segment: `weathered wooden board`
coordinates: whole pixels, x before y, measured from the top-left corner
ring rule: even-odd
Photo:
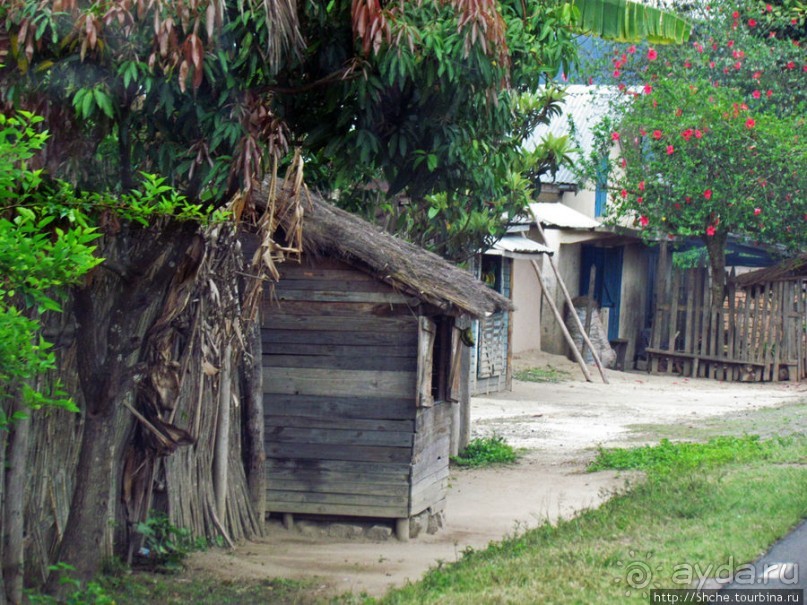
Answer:
[[[409,508],[411,515],[415,515],[427,509],[435,503],[444,499],[446,495],[448,487],[448,480],[446,479],[432,484],[412,495],[410,499]]]
[[[416,333],[417,329],[417,320],[410,315],[399,317],[369,317],[363,314],[356,316],[341,316],[325,315],[321,316],[301,315],[291,315],[275,313],[262,319],[262,328],[270,330],[283,329],[287,330],[326,331],[348,332],[359,331],[382,331],[401,332],[410,330]]]
[[[416,372],[400,372],[345,370],[338,372],[317,368],[270,368],[264,368],[264,392],[286,394],[347,396],[359,394],[364,396],[383,397],[402,397],[414,393]]]
[[[421,492],[434,483],[449,479],[450,471],[448,464],[435,468],[429,474],[417,477],[413,476],[411,486],[411,493],[413,494]]]
[[[414,434],[414,421],[408,420],[373,419],[361,418],[351,418],[329,415],[321,415],[313,417],[307,416],[293,416],[294,410],[289,410],[288,414],[282,415],[265,414],[264,418],[267,431],[277,427],[300,428],[319,428],[389,432],[404,432],[410,435]]]
[[[414,419],[416,411],[413,398],[409,397],[375,397],[320,395],[264,394],[265,414],[288,414],[296,416],[356,418],[377,419]]]
[[[408,461],[400,462],[377,462],[355,461],[324,460],[288,459],[271,459],[269,463],[274,472],[281,476],[295,476],[306,473],[322,473],[324,477],[330,474],[339,475],[348,475],[357,474],[368,477],[379,476],[381,481],[396,480],[403,480],[408,482],[411,470],[411,466]]]
[[[293,443],[331,445],[407,447],[411,447],[413,440],[413,432],[393,431],[356,430],[342,429],[306,428],[275,426],[266,428],[265,438],[268,443]]]
[[[266,442],[266,453],[268,458],[285,458],[323,460],[333,460],[375,462],[409,462],[411,458],[411,448],[405,447],[359,446],[353,446],[326,444],[307,444]]]
[[[323,356],[346,356],[351,357],[372,355],[377,356],[416,358],[417,348],[413,346],[374,346],[352,345],[323,345],[312,342],[311,344],[297,344],[266,342],[263,346],[263,355],[300,355]]]
[[[296,329],[283,330],[279,329],[267,329],[262,331],[262,343],[267,344],[306,344],[329,345],[354,345],[400,347],[416,346],[418,341],[418,335],[416,330],[402,331],[395,330],[375,331],[362,330],[348,331],[312,331]]]
[[[269,476],[267,486],[270,493],[289,492],[302,492],[311,493],[368,496],[387,496],[406,501],[409,497],[410,488],[408,482],[365,482],[359,481],[360,477],[327,478],[321,477],[314,481],[303,478],[282,478]]]
[[[395,495],[371,495],[344,493],[326,493],[289,491],[270,488],[266,491],[270,501],[279,501],[293,503],[306,503],[363,506],[399,506],[406,503],[408,498]]]
[[[264,367],[293,368],[328,368],[334,370],[359,370],[417,372],[417,360],[413,357],[369,356],[370,355],[352,357],[333,355],[323,355],[319,356],[307,355],[265,355],[262,361]]]
[[[285,502],[273,497],[268,496],[267,509],[270,512],[280,513],[285,512],[301,514],[334,515],[340,515],[356,517],[393,518],[404,518],[408,516],[409,505],[400,504],[396,506],[374,506],[351,504],[345,505],[331,502],[319,503]]]
[[[289,300],[281,301],[266,297],[261,303],[261,316],[267,318],[274,314],[289,316],[340,317],[353,317],[382,318],[393,317],[397,318],[414,315],[412,305],[368,302],[353,302],[293,301]]]
[[[357,485],[408,486],[410,482],[409,472],[400,473],[380,473],[358,472],[354,470],[342,472],[319,470],[305,470],[293,471],[282,467],[276,468],[272,467],[266,474],[267,485],[272,484],[277,481],[292,481],[307,484],[312,489],[319,489],[319,485]]]
[[[292,290],[277,288],[274,296],[279,301],[308,301],[331,302],[362,302],[400,304],[415,304],[419,302],[416,298],[395,292],[360,292],[318,291]]]

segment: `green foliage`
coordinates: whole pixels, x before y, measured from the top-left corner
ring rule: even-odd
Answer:
[[[514,373],[514,379],[522,381],[544,383],[558,383],[569,379],[569,374],[565,371],[556,369],[550,366],[544,367],[528,368],[523,370],[519,370]]]
[[[26,595],[28,602],[34,605],[115,605],[115,599],[109,595],[103,585],[96,581],[90,581],[85,586],[71,574],[76,568],[64,563],[59,563],[49,567],[50,571],[59,573],[59,583],[70,587],[63,599],[57,599],[49,595],[30,593]]]
[[[173,525],[166,514],[152,512],[145,522],[138,523],[136,531],[143,536],[143,546],[141,550],[139,559],[150,569],[165,572],[175,572],[181,569],[183,561],[194,548],[195,544],[190,538],[190,531],[184,528],[179,528]]]
[[[502,436],[498,435],[494,435],[489,437],[476,438],[470,441],[467,447],[457,456],[451,458],[452,462],[459,466],[470,467],[478,467],[496,464],[505,464],[514,462],[517,458],[517,454],[514,448],[506,442]]]
[[[588,467],[588,471],[611,470],[643,470],[656,475],[666,475],[675,472],[712,467],[726,463],[768,459],[784,446],[792,444],[793,438],[774,438],[762,441],[757,435],[746,435],[742,437],[724,436],[714,437],[705,443],[683,442],[672,442],[667,439],[662,439],[659,445],[633,448],[617,448],[609,449],[599,448],[597,457]]]
[[[43,179],[40,171],[30,169],[27,164],[44,143],[45,137],[34,129],[39,120],[28,114],[10,117],[0,113],[0,383],[9,389],[0,394],[0,400],[19,396],[28,407],[37,408],[46,405],[77,411],[75,405],[58,389],[40,390],[33,386],[36,378],[55,367],[55,357],[50,344],[39,335],[39,318],[43,313],[61,310],[57,291],[73,283],[102,261],[95,257],[93,243],[100,235],[81,221],[72,221],[54,210],[60,205],[59,192],[52,189]],[[4,404],[0,409],[0,429],[19,418],[20,411],[8,418]]]
[[[141,187],[117,197],[95,192],[80,192],[66,182],[52,179],[31,165],[46,144],[47,136],[39,131],[43,118],[24,112],[13,115],[0,114],[0,383],[10,388],[0,399],[11,396],[21,396],[26,405],[35,409],[46,405],[76,411],[76,407],[58,387],[43,391],[34,386],[37,378],[57,367],[52,345],[40,336],[40,320],[44,313],[61,312],[61,303],[68,287],[79,284],[84,276],[104,260],[96,255],[96,243],[101,234],[93,225],[105,214],[116,222],[129,221],[146,226],[166,217],[178,220],[213,221],[222,219],[222,211],[211,212],[179,195],[161,178],[147,174],[142,175]],[[0,428],[4,428],[13,420],[0,408]]]

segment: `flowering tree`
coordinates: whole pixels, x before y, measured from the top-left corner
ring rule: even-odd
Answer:
[[[708,251],[713,279],[713,301],[722,301],[725,270],[725,244],[729,233],[747,235],[752,241],[803,246],[807,232],[807,136],[804,89],[807,72],[799,31],[803,33],[805,15],[784,5],[749,3],[739,7],[714,4],[706,7],[693,31],[691,43],[682,47],[624,47],[617,50],[608,69],[622,94],[614,106],[615,116],[602,125],[598,155],[590,159],[592,167],[598,166],[605,151],[616,143],[618,151],[610,171],[612,193],[611,216],[620,221],[630,220],[649,237],[670,235],[702,237]]]

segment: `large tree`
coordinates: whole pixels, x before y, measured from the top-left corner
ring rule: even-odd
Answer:
[[[615,50],[609,65],[609,78],[622,93],[614,104],[614,114],[600,128],[600,146],[591,161],[592,172],[599,167],[603,157],[614,145],[619,150],[610,167],[611,215],[618,221],[631,220],[651,238],[670,235],[701,238],[707,250],[712,272],[714,305],[722,304],[727,235],[746,236],[751,243],[780,244],[796,250],[807,243],[807,128],[805,121],[807,73],[802,43],[806,14],[791,4],[716,2],[701,6],[689,45],[678,47],[647,47],[623,46]]]
[[[476,244],[500,215],[508,190],[501,182],[510,169],[503,160],[530,124],[553,111],[557,93],[533,100],[518,98],[575,57],[569,31],[578,25],[579,10],[571,3],[432,1],[383,5],[375,0],[308,2],[299,6],[291,0],[6,0],[0,7],[0,90],[5,113],[24,106],[42,115],[51,138],[38,160],[45,171],[81,190],[124,196],[125,204],[140,204],[137,189],[143,186],[171,187],[191,202],[207,208],[228,208],[235,219],[254,219],[258,214],[249,195],[256,180],[286,164],[299,191],[304,158],[310,183],[344,192],[339,201],[354,207],[362,206],[360,197],[386,187],[385,200],[399,200],[410,232],[456,255]],[[74,290],[70,307],[75,324],[76,396],[82,407],[82,427],[71,507],[57,557],[75,566],[83,579],[93,574],[104,554],[109,513],[123,491],[129,525],[150,506],[154,456],[214,428],[203,423],[180,427],[184,413],[176,413],[190,352],[202,353],[198,402],[221,386],[237,331],[216,280],[235,262],[221,260],[223,227],[216,238],[203,238],[196,224],[165,218],[155,221],[132,221],[112,205],[89,208],[104,235],[97,244],[105,262]],[[687,35],[684,23],[672,16],[616,1],[609,9],[619,32],[679,39]],[[206,457],[193,467],[199,476],[183,476],[189,467],[174,468],[169,480],[196,494],[204,510],[203,531],[238,531],[236,514],[223,519],[221,502],[206,492],[210,463]],[[161,174],[167,184],[144,181],[143,172]],[[585,19],[587,29],[602,28],[603,16]],[[221,320],[208,334],[198,335],[200,324]],[[202,298],[216,302],[219,316],[204,307]],[[262,222],[270,246],[272,218]],[[511,122],[520,106],[524,115]]]

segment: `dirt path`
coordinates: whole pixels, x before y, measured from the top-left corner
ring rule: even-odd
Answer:
[[[550,367],[568,372],[570,379],[558,384],[515,382],[512,392],[473,399],[474,435],[500,434],[517,447],[529,448],[519,463],[511,467],[452,472],[444,529],[434,535],[422,535],[409,542],[356,540],[304,535],[297,530],[287,531],[278,523],[270,523],[269,534],[262,542],[247,544],[230,553],[212,551],[193,555],[189,570],[220,576],[227,579],[321,578],[323,592],[336,593],[347,591],[381,594],[390,586],[417,579],[432,565],[456,560],[467,547],[479,548],[514,531],[598,505],[611,491],[622,486],[624,480],[611,473],[584,474],[583,470],[597,445],[619,445],[631,440],[630,425],[683,423],[694,426],[703,418],[779,405],[807,398],[807,387],[788,383],[762,385],[729,383],[633,373],[608,372],[610,384],[583,382],[579,369],[565,358],[535,352],[515,360],[515,367]]]

